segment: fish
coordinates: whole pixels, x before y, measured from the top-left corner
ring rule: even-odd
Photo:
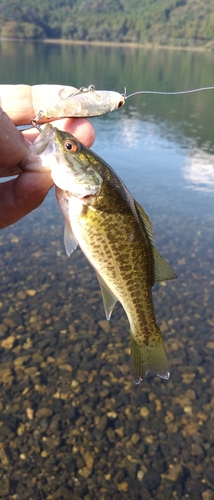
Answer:
[[[101,158],[91,150],[87,148],[68,132],[61,131],[48,123],[42,132],[31,147],[34,154],[39,155],[42,168],[51,170],[51,175],[56,187],[56,197],[65,220],[64,241],[66,253],[69,257],[79,245],[86,258],[96,272],[103,299],[106,317],[109,321],[117,300],[121,303],[129,321],[131,334],[131,356],[133,381],[138,384],[150,371],[164,379],[169,379],[170,373],[164,344],[161,332],[156,322],[151,289],[155,283],[176,278],[176,274],[170,266],[163,258],[154,246],[152,226],[148,216],[142,207],[132,196],[122,181],[113,169]]]

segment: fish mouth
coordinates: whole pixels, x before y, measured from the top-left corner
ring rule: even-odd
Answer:
[[[84,205],[90,205],[91,202],[94,197],[94,194],[86,194],[85,196],[79,197],[78,197],[81,201],[83,204]]]
[[[73,193],[67,190],[65,191],[68,197],[73,197],[78,199],[84,202],[84,201],[88,202],[94,195],[96,193],[93,193],[87,194],[83,196],[76,194]]]
[[[92,197],[93,195],[94,194],[90,194],[83,196],[82,199],[85,200],[86,200]]]

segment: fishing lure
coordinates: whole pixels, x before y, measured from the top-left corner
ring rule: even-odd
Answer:
[[[99,116],[120,108],[125,104],[125,94],[121,94],[115,91],[97,90],[93,84],[88,87],[83,87],[66,97],[66,88],[63,88],[59,91],[57,100],[52,107],[47,104],[43,109],[41,109],[32,121],[32,125],[37,125],[40,119],[45,118],[45,119],[69,117],[88,117]]]
[[[209,90],[214,89],[213,86],[173,92],[156,91],[144,90],[135,92],[126,96],[126,87],[123,94],[114,91],[100,90],[96,90],[95,85],[90,85],[87,87],[82,87],[68,96],[66,96],[66,88],[61,89],[58,94],[58,98],[54,104],[48,103],[39,111],[34,119],[32,119],[32,123],[35,127],[42,118],[48,119],[68,117],[90,117],[103,115],[120,108],[124,105],[127,99],[136,95],[143,94],[174,95],[176,95],[192,93],[204,90]]]

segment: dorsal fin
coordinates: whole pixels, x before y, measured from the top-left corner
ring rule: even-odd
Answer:
[[[148,216],[144,210],[139,203],[134,200],[135,206],[139,220],[140,224],[141,224],[144,231],[146,230],[147,235],[150,241],[153,258],[154,266],[154,284],[162,281],[174,279],[177,277],[175,273],[168,263],[165,260],[154,246],[152,226]]]
[[[139,218],[139,222],[142,223],[143,221],[143,229],[146,229],[146,232],[149,239],[152,244],[154,244],[153,241],[153,234],[152,225],[148,216],[140,204],[135,200],[134,201],[135,207]]]

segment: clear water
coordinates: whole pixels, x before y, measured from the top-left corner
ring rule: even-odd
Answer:
[[[104,311],[96,276],[78,249],[68,260],[63,249],[63,221],[52,191],[40,208],[18,223],[0,232],[0,314],[0,353],[1,357],[0,380],[2,387],[0,397],[0,465],[5,487],[4,498],[29,499],[45,498],[98,499],[194,499],[210,500],[214,498],[213,433],[213,366],[214,332],[213,195],[214,191],[213,138],[213,117],[214,91],[209,91],[186,96],[137,96],[127,101],[125,107],[107,116],[93,119],[97,135],[93,149],[113,167],[149,215],[153,225],[156,246],[177,273],[178,280],[154,286],[154,302],[157,320],[162,330],[171,369],[171,379],[167,382],[150,376],[137,387],[131,382],[128,322],[120,304],[116,306],[109,327],[104,322]],[[170,91],[214,85],[213,53],[61,45],[0,42],[0,83],[58,83],[64,85],[86,86],[93,83],[97,88],[131,92],[142,89]],[[47,410],[41,417],[41,407]]]

